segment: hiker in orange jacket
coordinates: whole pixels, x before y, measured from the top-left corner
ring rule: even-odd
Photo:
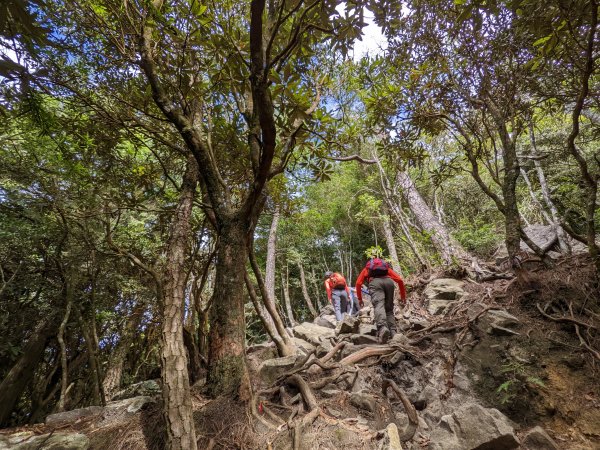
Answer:
[[[324,283],[329,301],[332,303],[337,321],[341,321],[346,314],[350,299],[350,290],[345,279],[341,274],[328,271],[325,274],[325,281]]]
[[[406,304],[406,292],[404,283],[400,275],[393,271],[388,263],[384,260],[380,258],[371,258],[366,264],[356,280],[355,285],[360,307],[363,307],[362,292],[361,290],[362,284],[366,282],[374,309],[374,315],[375,321],[378,331],[378,337],[381,343],[385,344],[397,331],[395,318],[393,312],[394,302],[394,281],[400,289],[400,297],[403,305]]]

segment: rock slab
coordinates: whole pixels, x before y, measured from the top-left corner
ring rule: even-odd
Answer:
[[[324,340],[335,337],[335,332],[333,329],[321,326],[309,322],[305,322],[293,328],[294,336],[298,338],[302,339],[316,346],[320,344]]]
[[[468,403],[449,415],[442,416],[439,423],[430,436],[431,441],[430,450],[511,450],[519,447],[519,443],[509,419],[496,409],[486,408],[474,403]]]
[[[270,359],[265,361],[260,365],[259,370],[260,375],[263,380],[269,383],[274,382],[279,376],[283,374],[287,371],[293,368],[296,362],[297,358],[296,356],[289,356],[285,357]]]
[[[90,445],[89,439],[85,435],[78,433],[63,433],[57,432],[34,436],[33,433],[26,432],[8,436],[0,436],[0,450],[88,450]]]
[[[464,290],[461,288],[464,286],[464,282],[455,279],[445,278],[437,279],[430,282],[423,293],[427,299],[427,310],[432,315],[444,314],[454,303],[464,296]]]

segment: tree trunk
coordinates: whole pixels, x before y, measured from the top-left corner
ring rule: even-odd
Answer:
[[[202,359],[197,345],[193,335],[188,329],[184,327],[183,332],[184,344],[186,348],[187,352],[188,360],[188,370],[190,382],[191,386],[202,377]]]
[[[208,362],[207,389],[210,396],[225,394],[239,395],[242,400],[247,400],[251,397],[245,353],[245,318],[244,314],[245,290],[244,274],[248,250],[248,232],[251,228],[247,221],[234,216],[228,220],[223,218],[221,222],[220,235],[216,261],[215,289],[211,303],[210,316],[209,352]]]
[[[585,194],[586,241],[589,253],[595,264],[597,275],[600,276],[600,248],[596,242],[596,234],[595,217],[597,209],[598,172],[589,167],[584,155],[578,149],[575,142],[580,133],[580,117],[584,108],[586,99],[590,93],[590,82],[596,70],[594,53],[596,46],[596,34],[598,23],[598,13],[599,7],[597,2],[593,0],[590,4],[590,27],[585,46],[585,62],[581,76],[581,85],[571,117],[572,125],[566,144],[567,148],[578,164],[585,186],[583,190]]]
[[[308,292],[306,282],[305,276],[304,269],[301,263],[298,263],[298,267],[300,272],[300,277],[302,292],[305,300],[310,311],[315,319],[318,315],[318,314],[314,307],[311,299]]]
[[[274,212],[268,238],[267,249],[264,285],[265,292],[261,288],[261,294],[263,298],[263,303],[259,302],[259,307],[261,310],[261,315],[265,320],[265,326],[273,330],[277,328],[272,315],[270,311],[275,310],[276,297],[275,296],[275,277],[276,255],[276,245],[277,231],[280,214],[277,207]],[[258,268],[253,268],[258,281],[259,275],[256,273]],[[261,287],[259,280],[259,288]]]
[[[57,340],[59,344],[60,350],[61,369],[62,373],[61,380],[61,385],[59,401],[57,407],[57,411],[60,412],[64,411],[66,399],[68,382],[68,363],[66,346],[64,338],[67,324],[68,324],[73,303],[73,293],[72,280],[67,279],[65,284],[66,288],[66,307],[64,316],[59,328],[57,336]],[[68,277],[70,277],[70,272]]]
[[[520,168],[516,150],[516,139],[519,133],[514,130],[512,135],[507,131],[506,119],[500,110],[490,101],[488,105],[496,127],[502,146],[502,156],[504,168],[504,176],[502,180],[502,189],[504,204],[505,226],[505,242],[510,261],[512,261],[520,250],[521,234],[521,226],[516,191],[517,182],[520,172]]]
[[[289,292],[289,275],[287,265],[286,266],[286,273],[285,278],[283,272],[281,273],[282,291],[286,309],[287,314],[290,325],[292,327],[296,325],[296,321],[295,321],[291,304]]]
[[[279,207],[276,207],[274,212],[269,234],[267,248],[267,256],[265,276],[265,286],[270,299],[276,304],[275,287],[276,252],[277,231],[280,215]]]
[[[539,154],[537,148],[533,124],[530,120],[529,127],[531,144],[532,148],[531,155],[533,159],[545,204],[550,212],[552,226],[557,235],[561,252],[569,254],[571,250],[567,240],[565,232],[560,224],[560,220],[557,208],[552,200],[550,192],[541,163],[538,158]]]
[[[50,336],[52,327],[50,318],[47,318],[38,323],[28,340],[25,344],[21,355],[17,361],[0,384],[0,426],[5,426],[9,424],[10,415],[15,405],[25,389],[29,384],[33,378],[36,367],[43,356],[47,341]]]
[[[315,271],[314,267],[311,267],[311,287],[316,297],[317,307],[321,308],[320,307],[326,304],[326,300],[325,302],[320,301],[320,295],[319,295],[321,291],[317,282],[316,281],[318,278],[315,273]],[[286,267],[286,278],[288,285],[288,296],[289,294],[289,272]]]
[[[431,236],[431,240],[433,244],[446,264],[451,264],[453,261],[453,257],[461,257],[467,253],[455,243],[453,243],[447,230],[439,221],[421,196],[408,173],[404,171],[399,171],[396,176],[396,184],[401,187],[403,196],[407,202],[411,211],[415,216],[420,227]]]
[[[87,325],[82,315],[79,313],[79,319],[83,335],[85,340],[88,356],[88,361],[90,366],[93,384],[92,388],[93,394],[93,405],[100,405],[105,406],[106,402],[102,387],[99,361],[98,361],[96,349],[94,345],[93,333]]]
[[[285,329],[283,322],[275,306],[275,304],[269,296],[258,264],[256,260],[253,248],[253,243],[251,243],[249,250],[250,261],[263,299],[264,307],[266,308],[264,320],[264,323],[268,330],[269,334],[276,344],[279,356],[290,356],[295,354],[295,346]],[[269,317],[270,321],[265,320]]]
[[[393,270],[399,274],[401,274],[398,255],[395,242],[392,228],[389,217],[387,213],[387,207],[386,211],[383,217],[382,226],[389,254],[392,261],[392,266]]]
[[[129,317],[124,327],[120,333],[120,339],[116,346],[111,353],[104,376],[102,387],[106,399],[110,400],[119,389],[121,385],[121,380],[124,362],[128,352],[131,343],[142,318],[144,310],[144,304],[138,303]]]
[[[269,313],[260,302],[248,273],[246,273],[244,279],[248,293],[257,314],[271,340],[275,343],[279,356],[290,356],[283,341],[272,322],[268,322],[266,317]]]
[[[195,192],[198,180],[198,169],[194,159],[189,156],[183,181],[179,202],[170,227],[170,235],[167,243],[166,260],[162,289],[163,303],[163,314],[161,326],[161,372],[163,383],[162,393],[164,405],[163,412],[166,425],[167,437],[166,447],[170,450],[195,450],[197,447],[190,392],[186,353],[183,335],[183,320],[185,288],[187,275],[185,268],[186,256],[190,238],[190,220]]]

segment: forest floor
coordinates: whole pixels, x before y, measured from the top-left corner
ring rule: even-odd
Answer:
[[[585,257],[578,256],[562,260],[552,268],[531,267],[524,275],[513,280],[500,280],[479,285],[468,283],[471,297],[490,297],[521,321],[520,334],[508,340],[498,341],[492,336],[485,336],[479,344],[462,355],[475,381],[474,385],[478,395],[487,406],[497,408],[522,427],[541,425],[553,436],[561,449],[600,449],[600,337],[597,331],[600,308],[600,297],[591,262]],[[488,351],[496,346],[498,351]],[[584,325],[594,323],[596,327]]]
[[[409,311],[398,311],[397,317],[403,331],[387,353],[384,346],[346,344],[332,362],[370,348],[382,350],[382,354],[364,358],[350,367],[325,369],[314,366],[300,372],[304,380],[311,386],[318,406],[312,419],[299,427],[299,419],[310,414],[311,407],[293,407],[293,397],[301,390],[261,378],[260,363],[275,356],[273,347],[265,346],[249,355],[252,387],[262,395],[257,402],[261,408],[253,413],[246,405],[226,397],[210,399],[203,396],[201,385],[194,386],[192,393],[200,449],[363,449],[394,448],[383,444],[387,424],[394,421],[400,430],[410,428],[410,412],[401,402],[388,400],[381,392],[382,380],[391,379],[403,390],[418,414],[418,425],[410,439],[402,443],[403,449],[434,449],[457,448],[441,443],[438,423],[463,405],[475,402],[485,408],[496,408],[509,418],[519,439],[535,426],[542,426],[554,440],[556,448],[567,450],[600,450],[600,364],[598,327],[600,323],[600,297],[590,261],[582,256],[562,260],[550,269],[535,265],[528,267],[517,278],[480,283],[464,279],[465,296],[443,315],[431,316],[426,309],[423,278],[408,280],[412,285]],[[48,434],[75,433],[86,435],[91,449],[163,449],[163,423],[160,412],[160,400],[148,402],[138,413],[111,420],[83,417],[60,426],[40,425],[0,431],[0,437],[20,432],[35,437]],[[517,332],[489,332],[477,321],[484,311],[491,308],[505,310],[519,320]],[[320,382],[337,371],[338,375],[327,385]],[[428,280],[439,278],[444,274],[429,274]]]

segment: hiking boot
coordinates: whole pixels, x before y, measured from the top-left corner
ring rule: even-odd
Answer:
[[[397,330],[391,328],[389,329],[390,333],[390,339],[395,338],[393,337],[397,334]]]
[[[378,337],[381,344],[385,344],[390,340],[391,336],[391,334],[390,330],[386,327],[383,327],[379,330]]]

